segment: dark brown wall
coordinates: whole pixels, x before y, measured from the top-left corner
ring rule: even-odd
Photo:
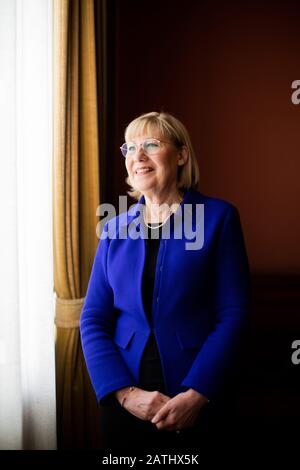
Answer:
[[[140,113],[162,109],[173,113],[186,124],[194,144],[201,172],[200,190],[206,194],[226,199],[234,203],[239,209],[244,230],[252,272],[300,273],[300,256],[299,243],[300,225],[298,205],[300,198],[299,178],[300,170],[299,142],[300,124],[300,107],[291,103],[291,82],[300,78],[300,4],[294,1],[278,2],[225,2],[190,0],[155,0],[150,2],[134,0],[115,1],[116,34],[115,39],[115,122],[110,125],[114,127],[115,148],[112,163],[114,169],[113,194],[125,194],[125,168],[118,149],[123,141],[123,132],[126,124]]]

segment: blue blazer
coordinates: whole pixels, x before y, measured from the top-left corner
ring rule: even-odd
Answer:
[[[206,196],[191,188],[186,193],[179,209],[190,207],[195,215],[196,204],[205,209],[200,222],[193,214],[192,224],[194,230],[201,223],[205,241],[197,250],[186,250],[186,241],[191,242],[190,235],[176,238],[175,234],[184,220],[175,215],[169,239],[161,239],[157,260],[152,307],[152,324],[148,322],[142,300],[142,279],[145,257],[145,240],[141,237],[120,237],[124,230],[131,234],[139,229],[138,215],[145,201],[143,196],[130,210],[109,221],[104,228],[95,257],[80,321],[80,330],[84,355],[93,386],[98,400],[104,404],[112,391],[131,385],[139,386],[139,370],[142,356],[151,331],[155,336],[160,354],[167,395],[171,397],[191,387],[212,400],[218,397],[236,365],[241,345],[242,334],[248,322],[250,299],[250,278],[248,261],[238,211],[232,204],[223,200]]]

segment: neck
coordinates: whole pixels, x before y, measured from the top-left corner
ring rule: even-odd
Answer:
[[[146,223],[160,223],[165,221],[172,213],[176,211],[182,200],[183,196],[177,191],[171,194],[164,198],[157,196],[145,196],[145,201],[146,207],[144,212],[144,216]]]

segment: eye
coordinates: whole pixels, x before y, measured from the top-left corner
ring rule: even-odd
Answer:
[[[152,150],[154,149],[158,149],[159,147],[159,143],[154,141],[146,141],[144,145],[145,149],[148,150],[152,149]]]
[[[131,153],[135,152],[136,148],[135,144],[131,143],[130,143],[128,144],[127,145],[127,150],[130,154]]]

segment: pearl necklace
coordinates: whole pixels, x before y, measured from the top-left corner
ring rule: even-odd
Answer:
[[[166,219],[161,223],[157,226],[155,226],[155,227],[148,224],[145,219],[145,213],[143,209],[143,216],[144,224],[145,224],[147,228],[152,229],[157,229],[163,226],[171,216],[174,212],[175,213],[174,211],[170,211],[170,213]],[[183,198],[181,198],[179,204],[180,205],[181,201],[182,203]]]
[[[171,212],[168,216],[163,222],[156,226],[152,226],[148,224],[145,220],[145,216],[144,219],[144,224],[150,229],[157,229],[163,226],[171,216],[173,214],[172,210]]]

